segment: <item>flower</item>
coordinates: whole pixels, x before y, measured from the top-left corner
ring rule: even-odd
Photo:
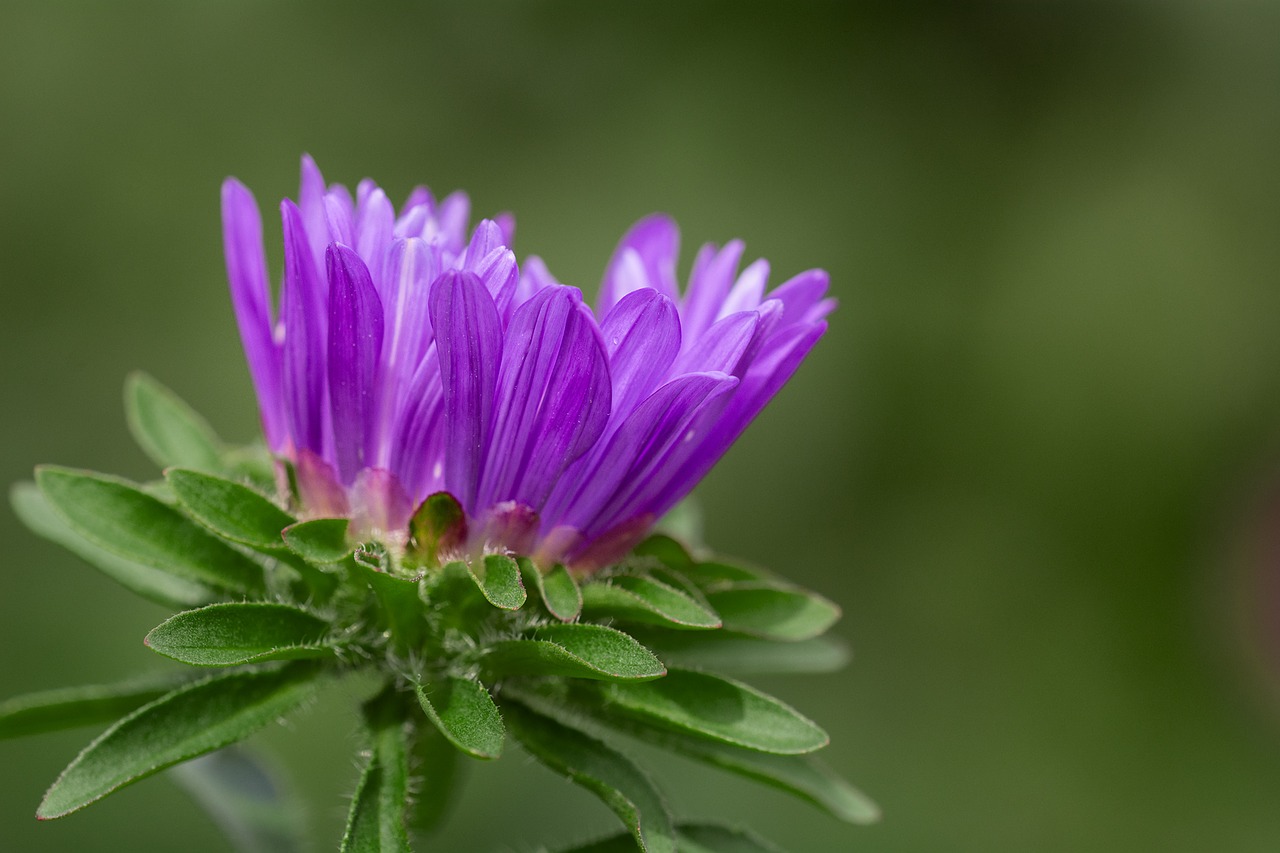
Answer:
[[[682,295],[675,276],[679,237],[675,223],[660,214],[641,220],[623,238],[609,262],[594,313],[577,288],[558,283],[537,256],[527,259],[522,275],[509,248],[514,224],[506,216],[480,222],[467,240],[469,202],[458,192],[437,204],[425,187],[414,191],[398,215],[377,185],[362,181],[354,201],[342,186],[326,187],[312,160],[304,157],[299,202],[282,202],[285,266],[278,317],[272,310],[258,211],[250,191],[231,178],[223,186],[224,233],[231,292],[270,450],[293,466],[300,509],[312,515],[351,515],[359,529],[403,541],[412,510],[431,495],[447,491],[466,514],[466,549],[507,551],[589,570],[610,563],[631,548],[661,516],[692,489],[792,374],[826,329],[825,317],[833,308],[823,270],[804,271],[766,294],[769,266],[760,259],[738,273],[742,242],[702,246]]]

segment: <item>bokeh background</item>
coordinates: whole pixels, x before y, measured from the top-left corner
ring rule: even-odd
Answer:
[[[516,212],[518,254],[540,253],[561,278],[593,292],[615,241],[633,220],[656,209],[674,214],[685,233],[684,271],[697,244],[739,236],[783,278],[813,265],[829,269],[841,307],[808,364],[699,490],[711,544],[768,565],[839,600],[856,660],[841,674],[763,682],[832,731],[829,759],[884,806],[881,825],[851,829],[765,788],[670,763],[662,774],[683,814],[744,820],[792,851],[1270,851],[1280,849],[1280,630],[1280,160],[1280,4],[1258,2],[716,3],[61,3],[8,0],[0,12],[0,482],[15,482],[45,460],[146,478],[154,472],[126,435],[118,390],[127,371],[142,367],[176,389],[232,440],[252,437],[257,419],[225,292],[218,215],[218,182],[234,173],[269,207],[295,189],[298,154],[309,150],[331,179],[352,183],[368,174],[400,197],[416,183],[470,191],[477,213]],[[24,530],[0,511],[0,694],[112,679],[161,665],[139,640],[164,614]],[[52,826],[31,819],[41,792],[92,733],[79,732],[0,744],[0,849],[16,851],[225,850],[214,828],[166,778],[149,780]],[[599,804],[517,755],[474,770],[452,825],[421,849],[510,852],[589,837],[612,826]],[[320,850],[333,849],[356,776],[354,724],[341,695],[256,741],[297,772]]]

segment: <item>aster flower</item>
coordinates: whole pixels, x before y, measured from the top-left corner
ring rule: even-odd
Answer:
[[[676,281],[678,230],[666,216],[644,218],[624,236],[607,268],[594,314],[576,288],[557,283],[537,257],[518,276],[509,219],[482,222],[466,240],[467,200],[456,193],[437,206],[426,189],[417,190],[396,217],[386,195],[370,181],[361,182],[355,202],[342,186],[326,187],[312,160],[304,158],[299,203],[282,202],[285,270],[278,320],[272,315],[257,207],[247,189],[232,179],[223,188],[226,257],[235,307],[270,448],[293,465],[301,504],[310,515],[354,515],[358,529],[397,539],[414,508],[433,492],[447,491],[465,510],[470,552],[501,549],[591,569],[623,555],[702,478],[789,377],[825,330],[827,276],[818,269],[799,274],[767,294],[768,263],[760,259],[738,273],[742,242],[701,248],[683,294]]]
[[[446,812],[456,760],[499,758],[509,736],[557,775],[583,785],[619,816],[622,834],[571,850],[629,848],[655,853],[692,849],[773,849],[746,832],[681,820],[647,774],[613,743],[623,735],[789,791],[847,823],[875,821],[877,807],[813,757],[829,740],[816,722],[728,674],[827,671],[844,664],[844,647],[822,636],[840,616],[834,603],[753,566],[704,554],[649,530],[698,482],[781,387],[825,331],[827,277],[811,269],[770,290],[764,260],[740,268],[742,243],[703,246],[682,289],[677,280],[678,232],[669,218],[651,215],[626,233],[608,264],[594,311],[577,288],[560,283],[536,256],[517,267],[508,215],[469,226],[469,201],[458,192],[438,202],[421,187],[397,211],[377,185],[327,186],[311,159],[304,157],[299,199],[280,204],[285,259],[278,307],[272,299],[258,206],[245,186],[228,179],[222,193],[226,256],[233,303],[276,476],[253,449],[230,447],[191,409],[152,379],[132,377],[125,392],[130,428],[165,479],[142,485],[88,471],[44,465],[10,493],[16,513],[37,533],[66,547],[133,591],[179,611],[146,634],[144,644],[173,661],[214,673],[200,679],[177,675],[42,693],[0,702],[0,739],[119,718],[71,762],[37,807],[40,819],[62,818],[154,772],[214,752],[178,774],[239,842],[257,849],[302,849],[306,828],[281,825],[282,803],[252,799],[275,791],[250,752],[232,746],[311,701],[322,684],[357,672],[380,687],[361,707],[364,755],[341,850],[410,851],[412,830],[428,830]]]

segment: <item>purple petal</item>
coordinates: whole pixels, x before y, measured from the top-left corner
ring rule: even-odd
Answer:
[[[304,449],[298,452],[294,468],[298,487],[300,502],[308,517],[346,517],[350,511],[346,493],[332,467],[314,452]]]
[[[696,426],[701,435],[671,467],[679,473],[642,508],[659,516],[668,510],[701,480],[791,376],[825,331],[826,323],[819,323],[812,326],[794,326],[780,332],[752,366],[722,412],[712,417],[704,415]]]
[[[350,485],[358,472],[371,461],[374,435],[373,422],[377,410],[378,370],[384,335],[382,306],[366,266],[353,249],[335,243],[327,252],[326,259],[330,287],[329,310],[328,362],[335,454],[341,481]]]
[[[409,401],[409,386],[432,341],[432,328],[428,309],[430,284],[439,274],[437,257],[421,239],[394,240],[387,260],[384,286],[380,291],[386,322],[380,378],[379,413],[376,419],[377,432],[371,465],[392,469],[392,445],[401,411]]]
[[[689,348],[718,317],[732,286],[744,246],[741,241],[733,240],[712,255],[707,252],[705,247],[691,273],[681,313],[682,328],[685,336],[685,348]]]
[[[609,358],[609,365],[612,382],[613,413],[610,422],[619,423],[669,375],[669,370],[680,348],[681,330],[677,308],[672,300],[655,290],[643,289],[628,294],[617,303],[601,323],[601,331]]]
[[[554,520],[581,528],[589,538],[606,532],[644,512],[656,492],[660,493],[676,472],[671,470],[670,458],[689,442],[692,425],[711,408],[719,408],[718,401],[739,384],[738,379],[720,372],[686,374],[671,380],[646,399],[592,457],[594,470],[586,473],[579,491],[569,503],[563,517]]]
[[[467,225],[470,218],[470,201],[468,196],[459,190],[442,200],[435,214],[440,233],[444,238],[443,245],[456,254],[461,251],[466,242]]]
[[[622,297],[637,289],[648,287],[656,290],[673,300],[679,299],[675,270],[679,247],[679,231],[674,222],[664,214],[653,214],[639,221],[627,232],[619,243],[605,273],[598,302],[600,316],[605,316]]]
[[[355,242],[351,208],[343,202],[342,194],[331,192],[325,195],[324,200],[327,228],[327,243],[340,243],[354,246]]]
[[[304,154],[301,161],[301,171],[300,186],[297,206],[301,212],[301,220],[311,248],[313,266],[318,270],[322,268],[325,247],[328,242],[328,226],[325,205],[326,186],[322,175],[311,156]]]
[[[470,515],[475,515],[477,510],[476,496],[493,413],[495,389],[503,347],[501,322],[492,299],[481,281],[474,273],[447,271],[431,286],[430,313],[435,330],[443,392],[446,441],[444,479],[446,489],[456,497]]]
[[[354,244],[357,252],[368,266],[372,280],[380,293],[384,285],[384,269],[388,250],[392,242],[395,218],[393,206],[383,191],[375,185],[362,197],[356,211]]]
[[[609,416],[611,396],[607,357],[595,322],[576,288],[557,286],[545,289],[515,312],[505,339],[493,430],[479,494],[481,507],[512,499],[537,509],[542,506],[562,471],[597,441]]]
[[[225,257],[234,311],[259,405],[266,441],[271,451],[283,451],[287,438],[287,426],[281,376],[281,355],[274,337],[270,289],[263,246],[260,214],[252,193],[238,181],[228,178],[222,186],[222,209]]]
[[[719,371],[732,374],[737,372],[738,365],[756,333],[761,317],[757,311],[745,311],[723,318],[703,333],[692,346],[685,345],[685,351],[680,355],[671,371],[674,375],[703,371]],[[681,329],[684,334],[688,334],[687,329]]]
[[[445,424],[443,419],[445,395],[441,382],[441,372],[437,347],[430,346],[417,371],[401,388],[403,399],[395,421],[390,458],[393,463],[393,471],[416,503],[428,495],[444,489]]]
[[[408,523],[414,508],[401,483],[389,471],[379,468],[364,468],[356,477],[350,496],[351,534],[362,540],[372,538],[395,541],[396,536],[403,537],[407,534]]]
[[[296,448],[324,455],[329,442],[327,372],[327,316],[328,288],[315,267],[301,212],[290,200],[281,203],[284,238],[285,273],[281,299],[281,312],[284,331],[282,350],[282,383],[288,427]]]
[[[514,253],[500,245],[478,262],[475,269],[476,274],[480,277],[493,297],[500,314],[504,320],[504,324],[508,322],[513,311],[518,288],[519,274]]]
[[[478,263],[493,251],[499,248],[505,247],[501,230],[496,223],[491,220],[485,219],[480,222],[475,229],[465,254],[463,269],[472,272],[478,272]]]
[[[502,245],[509,247],[514,246],[514,239],[516,222],[514,215],[508,212],[503,212],[495,215],[494,220],[502,232]]]
[[[783,302],[784,309],[783,325],[788,326],[798,322],[803,322],[807,314],[817,306],[829,287],[829,277],[825,270],[811,269],[796,275],[777,287],[769,294],[769,298]]]
[[[733,313],[757,308],[762,300],[770,270],[770,264],[763,258],[757,260],[744,269],[731,289],[718,311],[716,318],[718,319]]]
[[[425,206],[428,214],[435,209],[435,199],[429,188],[425,186],[419,185],[412,189],[400,211],[400,216],[403,217],[410,211],[420,206]]]

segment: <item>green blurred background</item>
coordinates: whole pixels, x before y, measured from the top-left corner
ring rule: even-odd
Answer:
[[[233,440],[253,436],[257,418],[225,291],[218,214],[218,182],[237,174],[269,208],[295,188],[298,155],[309,150],[333,181],[373,176],[399,198],[416,182],[470,191],[477,213],[516,212],[518,253],[540,253],[562,279],[593,291],[617,237],[640,215],[664,209],[682,223],[686,267],[697,243],[739,236],[783,278],[814,265],[828,269],[841,304],[827,337],[787,389],[699,490],[711,544],[771,566],[839,600],[856,660],[840,675],[763,681],[832,731],[831,761],[884,805],[884,822],[850,829],[769,790],[678,763],[662,772],[684,814],[742,819],[793,851],[1270,851],[1280,849],[1280,707],[1274,685],[1280,603],[1262,545],[1280,467],[1280,5],[1275,3],[466,3],[7,3],[0,12],[0,397],[4,406],[0,481],[15,482],[45,460],[147,478],[153,471],[128,438],[118,402],[124,374],[142,367],[179,391]],[[0,693],[6,695],[158,668],[139,638],[164,616],[1,514]],[[80,732],[0,745],[0,850],[13,851],[225,850],[217,832],[168,780],[151,779],[63,822],[35,824],[38,796],[90,735]],[[600,805],[516,754],[474,771],[453,823],[422,850],[513,851],[589,837],[612,824]],[[257,739],[301,780],[321,851],[333,848],[356,775],[354,725],[340,691],[310,713]]]

